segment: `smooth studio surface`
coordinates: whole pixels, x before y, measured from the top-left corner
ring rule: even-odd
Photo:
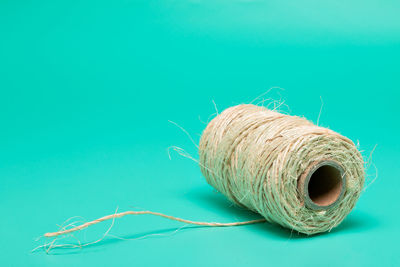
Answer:
[[[227,266],[286,265],[395,266],[400,264],[398,195],[400,186],[399,145],[400,63],[400,5],[395,1],[357,1],[345,4],[334,1],[307,1],[287,3],[280,1],[111,1],[44,1],[35,3],[26,1],[1,1],[0,12],[0,203],[2,218],[0,222],[1,266],[128,266]],[[180,146],[197,159],[197,149],[183,131],[167,120],[175,122],[186,129],[196,141],[215,110],[213,100],[220,111],[230,106],[251,101],[272,87],[285,88],[272,90],[263,97],[286,101],[281,110],[302,116],[351,138],[360,148],[367,160],[376,143],[366,183],[367,187],[378,173],[378,178],[363,193],[356,207],[338,228],[329,233],[308,237],[268,224],[262,224],[227,228],[185,227],[180,223],[146,215],[126,217],[116,220],[110,234],[127,240],[110,236],[95,245],[81,249],[54,249],[49,256],[42,250],[29,252],[46,240],[34,240],[46,232],[58,230],[58,226],[73,215],[70,223],[87,221],[119,211],[134,210],[149,210],[197,221],[230,222],[257,219],[258,215],[234,206],[205,182],[196,163],[173,152],[169,160],[167,148],[173,145]],[[107,222],[75,234],[81,242],[95,241],[104,234],[112,222]],[[64,242],[78,242],[70,238]]]

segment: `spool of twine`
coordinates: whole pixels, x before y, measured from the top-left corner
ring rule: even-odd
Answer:
[[[233,202],[261,214],[266,220],[306,234],[313,234],[330,230],[342,221],[355,205],[360,195],[364,182],[364,163],[361,155],[351,140],[331,130],[317,126],[303,118],[281,114],[263,107],[247,104],[227,108],[208,124],[201,137],[199,148],[201,170],[207,181],[211,185]]]
[[[65,226],[58,231],[44,234],[45,237],[54,237],[54,240],[35,249],[45,248],[47,252],[56,247],[81,247],[99,242],[103,239],[88,243],[76,245],[66,244],[54,244],[58,236],[71,233],[101,222],[129,215],[153,215],[190,224],[214,227],[224,227],[244,225],[269,221],[305,234],[313,234],[331,230],[341,222],[356,204],[364,184],[364,163],[361,155],[351,140],[331,130],[317,126],[303,118],[281,114],[263,107],[249,104],[243,104],[226,109],[208,124],[201,137],[199,148],[201,170],[207,181],[211,185],[233,202],[261,214],[263,218],[249,221],[226,223],[193,221],[151,211],[126,211],[105,216],[71,228]]]

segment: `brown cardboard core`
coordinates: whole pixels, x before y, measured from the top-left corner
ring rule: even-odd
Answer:
[[[332,204],[340,198],[342,190],[342,176],[341,171],[333,166],[328,165],[324,165],[317,168],[311,176],[308,182],[308,195],[311,200],[315,205],[322,206],[328,206]]]
[[[300,199],[308,209],[321,210],[328,209],[338,204],[345,193],[346,186],[346,177],[344,169],[338,162],[327,159],[311,162],[310,164],[299,177],[297,185]]]

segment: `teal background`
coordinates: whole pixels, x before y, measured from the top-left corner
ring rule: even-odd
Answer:
[[[399,210],[400,166],[399,162],[400,46],[400,5],[398,1],[203,1],[0,1],[0,203],[2,218],[0,222],[0,262],[2,266],[203,266],[307,265],[350,266],[399,266]],[[76,214],[90,220],[115,212],[133,209],[157,211],[191,220],[229,222],[257,218],[256,214],[234,207],[206,183],[195,163],[174,153],[169,161],[166,148],[175,144],[197,157],[196,149],[184,133],[167,120],[174,121],[186,129],[197,142],[207,120],[215,112],[212,99],[220,110],[239,103],[249,102],[272,87],[285,88],[272,90],[265,98],[284,99],[292,114],[305,116],[316,123],[323,99],[320,123],[359,142],[366,158],[377,143],[372,159],[374,164],[368,171],[367,184],[378,174],[377,179],[363,194],[354,210],[341,225],[330,233],[307,237],[267,224],[227,228],[186,227],[171,235],[183,224],[151,216],[130,216],[116,220],[111,234],[126,238],[135,238],[152,233],[166,235],[126,241],[107,238],[101,243],[82,249],[57,249],[48,255],[41,250],[35,253],[29,252],[45,240],[34,241],[45,232],[57,230],[57,225]],[[90,241],[100,237],[109,227],[108,221],[76,235],[82,241]]]

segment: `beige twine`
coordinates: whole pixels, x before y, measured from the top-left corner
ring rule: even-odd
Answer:
[[[127,211],[106,216],[69,229],[44,234],[45,237],[55,237],[81,230],[95,224],[127,215],[135,215],[150,214],[190,224],[217,227],[234,226],[258,223],[267,221],[277,223],[285,227],[307,234],[313,234],[330,230],[339,224],[353,208],[360,195],[364,182],[364,163],[361,155],[352,141],[345,137],[331,130],[317,126],[303,118],[281,114],[263,107],[250,104],[244,104],[228,108],[217,116],[208,124],[201,137],[199,148],[201,170],[208,183],[229,198],[232,202],[261,214],[265,218],[243,222],[223,223],[199,222],[187,220],[151,211]],[[344,170],[342,178],[346,177],[340,197],[331,205],[317,209],[308,207],[299,187],[299,180],[307,175],[311,167],[326,161],[332,162]]]
[[[352,141],[345,137],[331,130],[317,126],[303,118],[281,114],[263,107],[249,104],[243,104],[226,109],[209,123],[202,135],[199,148],[201,170],[208,183],[229,198],[233,202],[261,214],[267,221],[277,223],[285,227],[307,234],[313,234],[330,230],[339,224],[352,209],[359,197],[364,183],[364,163],[361,155]],[[305,205],[298,188],[298,180],[307,171],[308,167],[323,161],[335,162],[343,168],[346,179],[343,188],[343,197],[333,205],[321,210],[311,209]]]
[[[85,223],[79,226],[75,227],[69,229],[56,232],[48,233],[44,234],[45,237],[54,237],[74,232],[86,228],[90,226],[104,221],[121,217],[128,215],[142,215],[146,214],[153,215],[185,223],[189,224],[205,226],[218,227],[236,226],[256,223],[265,222],[265,219],[260,219],[242,222],[227,223],[207,222],[199,222],[182,219],[177,217],[171,216],[156,212],[148,211],[127,211],[125,212],[117,213],[105,216],[90,222]]]

